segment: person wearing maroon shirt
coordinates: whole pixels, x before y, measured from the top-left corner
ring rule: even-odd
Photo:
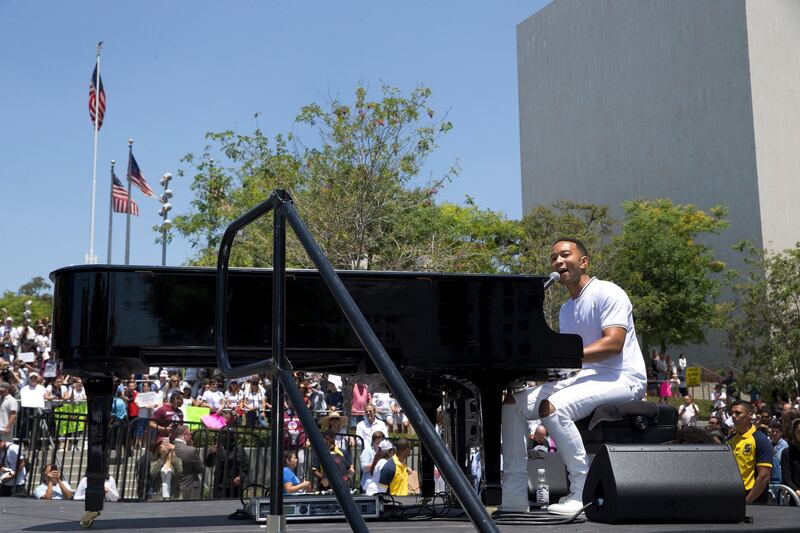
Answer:
[[[172,430],[183,422],[183,413],[180,409],[183,402],[183,395],[178,391],[173,391],[169,397],[169,402],[158,408],[153,414],[150,421],[150,428],[156,433],[156,442],[159,443],[165,439],[170,439]]]

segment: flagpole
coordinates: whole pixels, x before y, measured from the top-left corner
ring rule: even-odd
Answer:
[[[112,264],[112,238],[113,234],[112,232],[113,222],[114,182],[114,176],[115,160],[111,160],[111,186],[109,200],[109,213],[108,236],[107,264]]]
[[[132,149],[133,139],[129,139],[129,153],[127,173],[127,188],[128,194],[127,198],[126,231],[125,254],[125,265],[129,265],[130,249],[130,233],[131,211],[130,207],[131,205],[131,173]]]
[[[98,112],[100,96],[100,52],[102,45],[102,41],[96,45],[96,65],[97,77],[95,90],[94,115],[94,138],[93,161],[92,189],[91,208],[90,235],[90,243],[89,250],[84,261],[88,264],[97,264],[97,257],[94,252],[95,222],[96,196],[96,176],[97,152],[99,125],[99,112]]]

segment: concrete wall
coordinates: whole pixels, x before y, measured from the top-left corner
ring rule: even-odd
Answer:
[[[744,239],[781,250],[800,239],[798,208],[800,194],[800,1],[682,0],[667,2],[660,0],[556,0],[517,27],[523,213],[562,199],[610,205],[621,219],[621,202],[636,198],[668,198],[678,203],[692,203],[703,209],[722,204],[730,208],[731,228],[721,235],[708,238],[720,258],[735,268],[742,264],[730,245]],[[727,359],[715,335],[707,347],[695,350],[705,362]]]
[[[750,0],[746,6],[753,112],[757,169],[764,245],[775,252],[794,246],[800,238],[800,0],[771,0],[767,2]]]
[[[518,54],[523,212],[563,199],[619,206],[622,201],[635,198],[665,198],[706,208],[723,203],[731,207],[733,229],[714,242],[725,260],[735,259],[728,249],[731,242],[744,239],[762,242],[748,62],[745,1],[665,2],[658,0],[600,0],[596,1],[558,0],[518,26]]]

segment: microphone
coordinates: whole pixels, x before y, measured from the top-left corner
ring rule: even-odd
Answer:
[[[544,290],[546,290],[554,283],[560,279],[560,274],[557,272],[551,272],[548,279],[545,281],[543,286]]]

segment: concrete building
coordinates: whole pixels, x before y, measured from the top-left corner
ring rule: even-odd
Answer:
[[[636,198],[668,198],[678,203],[692,203],[703,209],[722,204],[730,207],[731,229],[710,240],[720,258],[736,268],[740,263],[730,244],[746,239],[771,250],[784,250],[800,240],[800,4],[800,0],[556,0],[517,26],[523,212],[561,200],[611,205],[621,219],[621,202]],[[717,339],[701,352],[706,362],[724,357]]]

